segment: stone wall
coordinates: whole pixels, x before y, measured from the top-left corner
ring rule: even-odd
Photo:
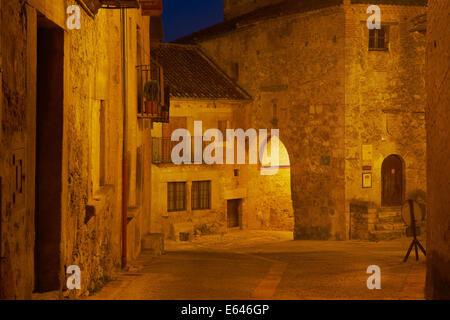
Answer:
[[[278,128],[291,158],[292,196],[295,214],[295,235],[297,239],[347,239],[351,228],[350,205],[364,202],[367,208],[367,216],[363,226],[367,231],[365,238],[369,238],[369,233],[379,229],[388,228],[379,235],[403,234],[398,209],[388,213],[381,210],[381,167],[384,159],[393,153],[401,156],[404,162],[405,198],[412,197],[424,203],[426,188],[426,176],[424,168],[426,152],[424,110],[425,101],[424,62],[424,37],[419,33],[411,33],[411,19],[424,12],[425,8],[419,6],[381,5],[382,21],[389,29],[389,51],[368,51],[367,5],[352,5],[348,0],[342,5],[308,12],[261,20],[250,25],[243,23],[235,30],[203,40],[200,45],[232,76],[239,65],[239,84],[255,98],[247,116],[248,126],[256,128]],[[362,172],[372,173],[372,188],[362,188]],[[370,159],[362,161],[362,145],[371,146],[372,154]],[[363,172],[363,165],[370,168]]]
[[[346,230],[344,208],[344,52],[344,12],[342,7],[331,7],[325,9],[260,21],[215,38],[201,42],[201,46],[221,67],[232,75],[233,65],[239,64],[239,84],[251,94],[255,101],[247,112],[247,126],[258,129],[280,128],[280,137],[288,151],[291,162],[291,183],[293,206],[295,214],[295,239],[346,239]],[[259,197],[265,197],[267,193],[262,193]]]
[[[425,71],[425,40],[423,34],[410,32],[411,26],[411,19],[425,12],[425,7],[380,5],[382,25],[389,28],[388,35],[389,47],[387,51],[369,51],[369,30],[366,25],[367,13],[367,5],[350,5],[346,7],[345,30],[346,107],[345,112],[345,160],[346,210],[347,222],[351,219],[351,205],[364,201],[373,213],[369,214],[373,220],[368,230],[372,237],[389,238],[395,231],[404,236],[401,221],[393,217],[392,223],[383,223],[385,213],[381,210],[381,167],[385,158],[393,154],[400,156],[404,162],[404,177],[405,199],[412,197],[423,203],[426,190],[426,139],[424,111],[426,98],[424,75]],[[372,173],[372,188],[362,188],[362,173]],[[363,159],[363,145],[370,148],[372,154]],[[393,214],[400,215],[400,210],[392,210]],[[360,238],[362,234],[354,234],[352,238]],[[348,226],[355,231],[360,226]],[[363,171],[363,166],[370,167]]]
[[[200,235],[210,233],[227,232],[227,200],[234,199],[242,199],[247,202],[247,165],[209,165],[205,164],[199,165],[189,165],[183,164],[179,166],[171,164],[159,164],[152,167],[152,213],[151,226],[152,232],[163,233],[168,238],[178,239],[178,235],[174,233],[174,229],[185,228],[191,228],[190,232]],[[211,128],[219,128],[218,121],[228,121],[228,128],[241,128],[243,124],[240,115],[246,111],[247,103],[220,101],[171,99],[171,130],[178,129],[174,118],[185,118],[186,127],[193,136],[194,132],[194,121],[202,121],[203,132]],[[167,182],[186,182],[187,199],[186,210],[179,212],[167,212]],[[207,210],[191,210],[191,187],[193,181],[211,181],[211,208]],[[252,213],[245,207],[241,208],[242,217],[242,228],[246,228],[248,217]],[[162,137],[163,131],[160,124],[154,126],[152,137]],[[239,170],[239,175],[235,176],[234,169]]]
[[[261,164],[248,167],[248,191],[249,197],[248,201],[249,215],[249,229],[294,231],[294,217],[291,193],[291,172],[289,156],[285,147],[282,142],[279,142],[279,168],[262,167]],[[263,148],[267,149],[269,155],[271,151],[271,139],[268,143],[263,145]],[[267,160],[263,158],[263,164]]]
[[[60,251],[53,254],[60,259],[59,279],[61,296],[76,297],[94,292],[120,268],[122,240],[121,228],[123,112],[121,55],[120,10],[101,10],[93,19],[82,9],[81,30],[66,30],[66,8],[76,1],[33,0],[1,1],[2,85],[0,176],[1,180],[1,255],[6,257],[1,263],[1,293],[4,298],[29,299],[34,289],[35,208],[36,110],[36,70],[38,13],[46,17],[46,25],[64,30],[63,123],[61,218]],[[150,197],[139,199],[144,194],[150,194],[150,154],[150,126],[148,122],[137,118],[137,80],[136,59],[137,27],[141,30],[144,65],[149,63],[149,19],[136,10],[127,10],[127,50],[129,58],[127,66],[128,94],[129,139],[130,207],[139,209],[142,214],[129,218],[139,222],[128,226],[131,240],[128,253],[130,259],[139,253],[141,236],[149,231]],[[15,167],[10,163],[13,155],[24,160],[25,174],[24,196],[19,195],[15,205],[11,196],[15,190]],[[82,289],[65,293],[66,267],[74,264],[81,267]],[[143,179],[144,183],[142,193],[136,192],[137,147],[142,147],[145,163]],[[100,134],[105,137],[100,151]],[[100,133],[100,121],[104,122],[104,131]],[[103,109],[103,120],[99,120],[99,111]]]
[[[448,165],[450,157],[449,132],[448,125],[450,121],[450,106],[449,76],[450,48],[448,40],[450,2],[445,0],[430,0],[428,13],[427,48],[427,88],[428,92],[427,119],[428,163],[427,167],[428,177],[428,222],[427,261],[427,297],[431,299],[450,299],[450,216],[449,212],[450,204],[450,171]]]
[[[66,44],[68,59],[65,66],[68,91],[66,95],[65,113],[64,118],[66,122],[64,146],[65,152],[63,160],[67,176],[62,178],[67,182],[63,196],[63,220],[62,241],[64,266],[75,264],[80,266],[83,278],[81,294],[87,294],[96,290],[104,280],[112,277],[113,267],[120,267],[121,227],[121,189],[120,160],[122,131],[112,129],[122,127],[122,113],[113,107],[121,104],[120,52],[116,50],[120,45],[120,17],[118,12],[111,12],[100,11],[94,20],[83,13],[82,29],[76,32],[71,32]],[[93,143],[95,137],[98,133],[94,131],[94,121],[92,115],[103,99],[106,112],[106,137],[107,141],[106,150],[114,150],[118,153],[107,152],[105,184],[101,186],[95,178],[99,169],[94,157],[100,152]],[[86,209],[89,205],[96,214],[90,218]],[[109,84],[103,88],[100,80],[103,76]]]
[[[26,98],[27,94],[27,48],[26,44],[27,38],[27,11],[24,5],[24,1],[1,1],[0,21],[1,47],[2,54],[1,73],[2,79],[1,96],[2,100],[0,113],[1,125],[0,158],[1,196],[0,207],[1,219],[1,233],[0,288],[0,298],[30,298],[33,282],[32,277],[26,275],[33,273],[33,253],[34,229],[32,208],[26,206],[26,202],[23,198],[14,204],[12,197],[16,189],[15,185],[14,166],[12,162],[13,153],[17,151],[23,153],[26,146],[28,120],[26,116],[27,102]]]

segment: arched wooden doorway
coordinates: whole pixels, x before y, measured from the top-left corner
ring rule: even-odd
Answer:
[[[404,189],[404,183],[403,185],[404,178],[403,161],[401,157],[397,155],[390,155],[383,161],[382,168],[382,206],[398,206],[402,205],[403,201]]]

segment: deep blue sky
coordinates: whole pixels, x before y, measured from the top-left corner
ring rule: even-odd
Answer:
[[[217,23],[223,21],[223,4],[222,0],[163,0],[164,12],[163,17],[165,36],[165,42],[171,41]]]

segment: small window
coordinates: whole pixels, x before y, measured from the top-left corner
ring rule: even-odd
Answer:
[[[186,182],[169,182],[168,185],[168,211],[171,212],[182,211],[186,211]]]
[[[369,51],[387,51],[388,49],[388,30],[385,26],[380,29],[373,29],[369,30]]]
[[[204,210],[211,209],[211,181],[194,181],[192,184],[192,190],[191,194],[192,198],[191,200],[192,204],[192,210]]]

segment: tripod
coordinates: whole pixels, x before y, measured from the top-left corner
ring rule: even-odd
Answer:
[[[413,239],[411,244],[404,259],[405,263],[408,259],[410,254],[413,247],[415,247],[415,251],[416,261],[420,260],[419,259],[419,255],[418,248],[423,252],[424,256],[426,256],[426,252],[425,250],[417,238],[416,231],[416,225],[414,211],[414,205],[413,200],[409,200],[410,211],[411,219],[411,226],[413,234]]]

